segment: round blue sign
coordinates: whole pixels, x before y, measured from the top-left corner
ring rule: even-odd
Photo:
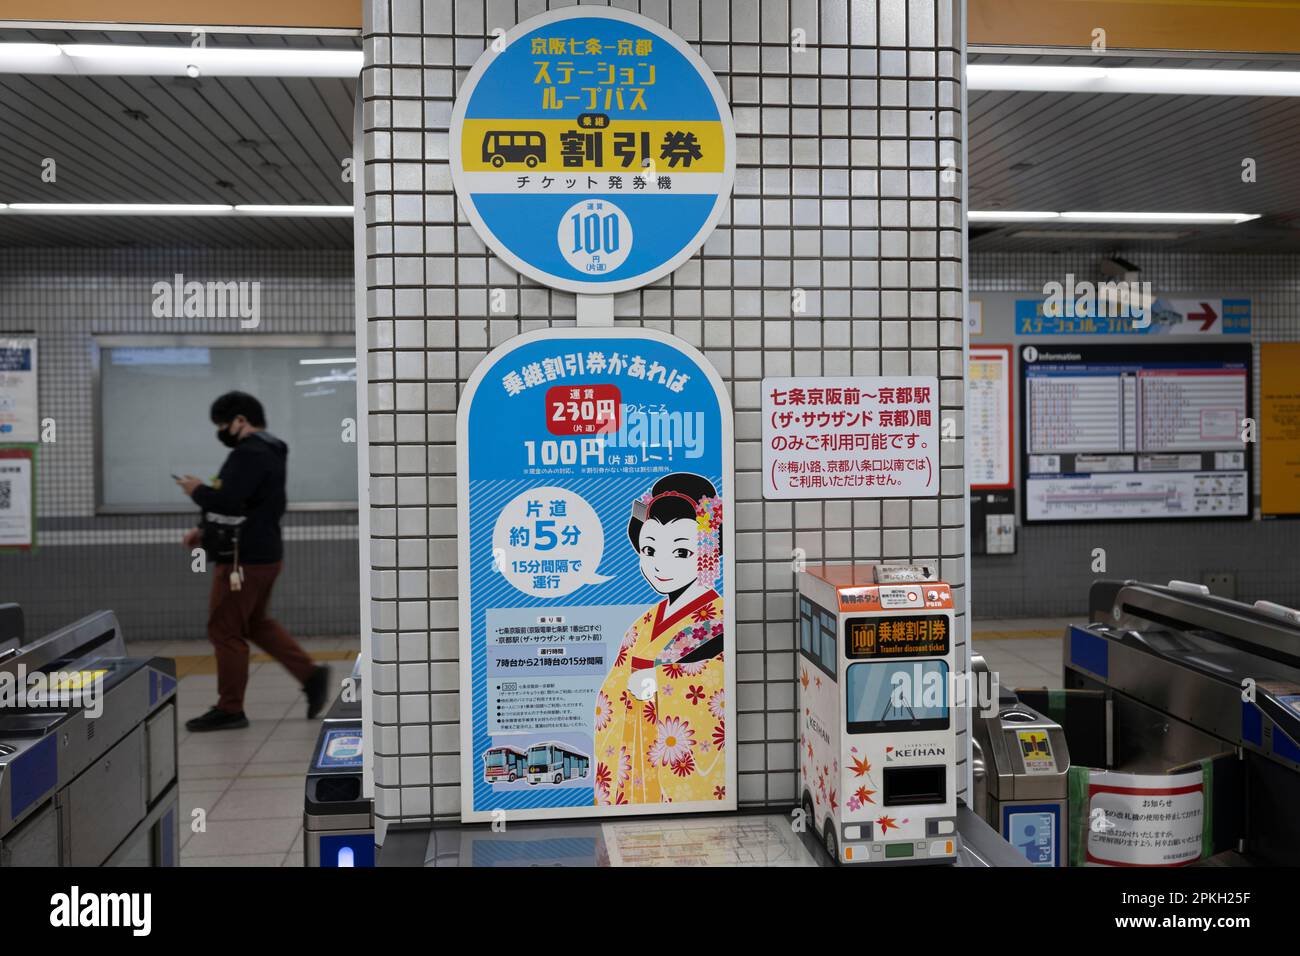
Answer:
[[[574,6],[529,19],[493,42],[471,71],[457,99],[451,120],[450,159],[456,194],[477,232],[495,253],[521,273],[551,287],[577,293],[610,294],[642,287],[673,271],[699,249],[718,221],[732,190],[735,168],[735,135],[729,107],[711,70],[682,39],[649,18],[617,9]]]

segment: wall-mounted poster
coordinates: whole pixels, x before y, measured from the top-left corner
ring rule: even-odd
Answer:
[[[30,550],[35,544],[35,476],[34,471],[35,449],[31,447],[0,447],[0,551],[9,549]]]
[[[967,440],[966,446],[968,482],[971,488],[1009,489],[1014,487],[1012,422],[1014,414],[1012,394],[1013,369],[1011,345],[974,346],[969,348],[966,406]]]
[[[579,6],[547,12],[522,22],[484,50],[460,89],[450,121],[450,163],[457,198],[482,240],[511,267],[543,284],[574,293],[611,294],[643,286],[673,271],[700,248],[727,207],[735,175],[736,151],[732,117],[725,95],[709,67],[683,39],[647,16],[602,6]]]
[[[696,350],[671,336],[648,329],[568,328],[527,332],[493,351],[467,382],[458,415],[462,820],[489,820],[497,810],[517,819],[735,809],[736,764],[734,740],[733,427],[729,396],[715,370]]]
[[[1260,410],[1261,514],[1266,515],[1300,515],[1300,343],[1263,343],[1260,347]]]
[[[937,379],[931,376],[891,377],[774,377],[762,379],[763,496],[769,499],[921,497],[939,495],[939,404]]]
[[[38,390],[37,385],[37,339],[33,337],[0,337],[0,444],[39,442]]]

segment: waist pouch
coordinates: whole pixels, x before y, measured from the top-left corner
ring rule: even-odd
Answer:
[[[246,520],[245,516],[224,515],[211,512],[204,512],[200,526],[201,545],[207,553],[209,561],[228,564],[238,564],[239,530]]]

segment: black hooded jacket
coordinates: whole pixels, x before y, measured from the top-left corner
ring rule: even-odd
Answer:
[[[200,484],[191,495],[193,502],[206,512],[247,517],[239,532],[239,559],[241,564],[270,564],[282,560],[283,554],[280,520],[286,509],[287,443],[264,431],[254,433],[241,440],[230,453],[219,472],[217,488]]]

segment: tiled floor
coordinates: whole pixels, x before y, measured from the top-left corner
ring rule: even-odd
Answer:
[[[128,649],[132,656],[164,656],[176,659],[179,679],[179,752],[182,823],[182,864],[188,866],[302,866],[302,820],[304,779],[319,728],[319,721],[305,719],[305,698],[289,674],[263,654],[252,656],[246,707],[250,728],[196,735],[184,731],[183,722],[205,711],[216,699],[215,663],[206,645],[189,642],[133,642]],[[984,655],[1004,686],[1061,686],[1061,638],[1068,619],[977,620],[973,626],[975,651]],[[356,638],[302,639],[306,650],[334,667],[334,677],[341,680],[360,648]],[[205,830],[194,832],[195,809],[204,810]]]
[[[1035,618],[1016,620],[975,620],[972,627],[973,646],[975,653],[983,654],[990,670],[997,672],[1002,687],[1061,687],[1063,678],[1062,653],[1064,630],[1069,623],[1078,623],[1078,619],[1047,619]]]
[[[321,721],[305,719],[306,699],[294,678],[266,655],[253,654],[245,710],[251,725],[246,729],[196,734],[184,731],[184,722],[205,711],[216,702],[215,662],[207,645],[190,642],[130,642],[127,652],[134,656],[159,656],[175,658],[180,681],[178,696],[182,866],[302,866],[302,822],[305,776]],[[348,673],[360,647],[357,638],[301,639],[306,651],[332,667],[336,682]],[[204,810],[204,829],[195,832],[195,809]]]

